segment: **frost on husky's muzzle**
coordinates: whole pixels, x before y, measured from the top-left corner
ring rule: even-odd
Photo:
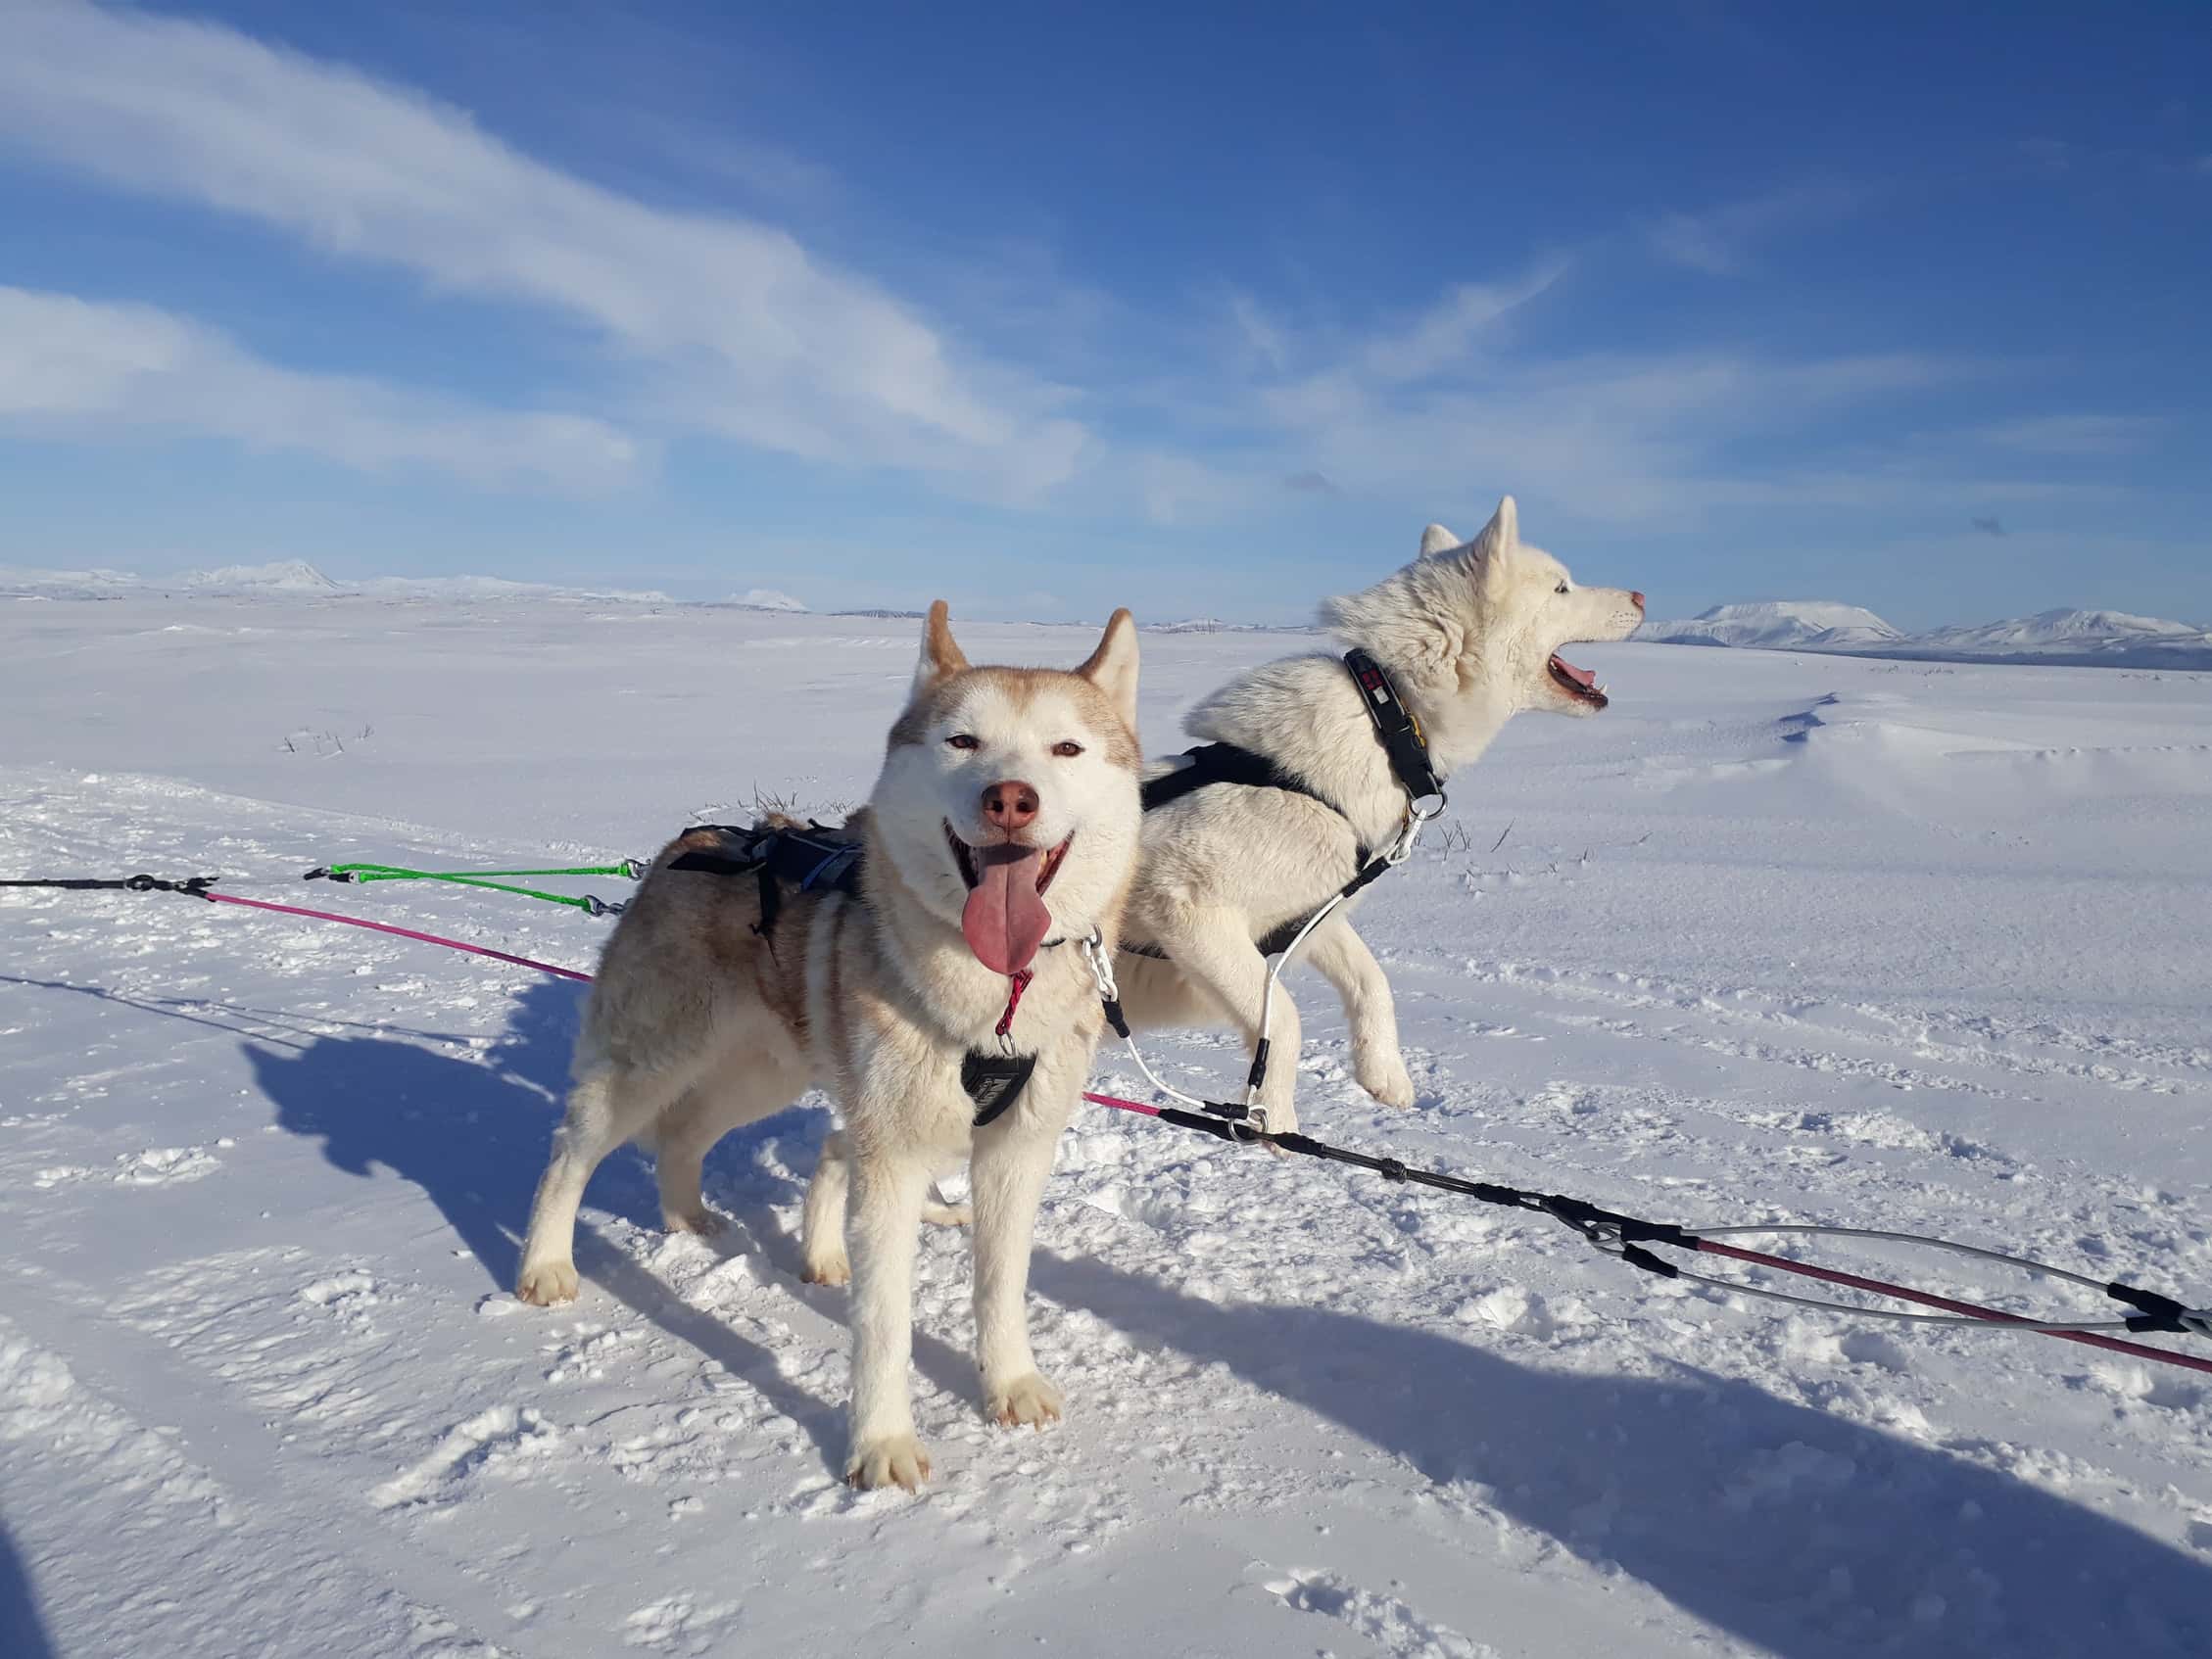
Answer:
[[[1047,850],[1007,840],[975,847],[964,841],[947,822],[943,831],[969,894],[960,917],[962,932],[977,959],[995,972],[1010,974],[1027,968],[1048,935],[1053,921],[1043,896],[1065,861],[1074,835]]]

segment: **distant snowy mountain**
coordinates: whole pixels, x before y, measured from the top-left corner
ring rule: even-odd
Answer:
[[[196,592],[279,592],[291,594],[335,593],[343,591],[343,587],[304,560],[286,560],[255,566],[230,566],[212,570],[187,572],[173,579],[172,586]]]
[[[749,609],[804,613],[809,608],[800,600],[780,591],[752,588],[729,602]]]
[[[1958,626],[1932,631],[1919,637],[1921,641],[1982,651],[2071,649],[2103,649],[2147,644],[2205,644],[2207,631],[2183,623],[2106,610],[2056,609],[2026,617],[1976,626]]]
[[[1667,642],[1767,648],[1847,649],[1902,639],[1902,634],[1868,609],[1831,600],[1773,600],[1719,605],[1688,620],[1648,622],[1637,632],[1636,639]]]
[[[1211,616],[1141,625],[1142,631],[1163,634],[1205,634],[1257,632],[1270,631],[1266,625],[1228,621]]]
[[[1927,661],[2033,663],[2197,671],[2212,671],[2212,628],[2109,610],[2061,609],[1986,624],[1952,626],[1907,635],[1865,608],[1831,599],[1755,601],[1717,605],[1691,619],[1647,621],[1632,638],[1643,642],[1828,653]],[[159,597],[358,601],[485,602],[537,600],[575,603],[669,606],[685,603],[656,591],[624,591],[523,582],[484,576],[382,577],[349,582],[332,579],[308,562],[296,559],[149,577],[106,568],[72,571],[0,566],[0,600],[78,601]],[[1315,628],[1275,627],[1204,616],[1143,625],[1150,634],[1319,633]],[[809,613],[802,600],[777,590],[754,588],[716,603],[731,608],[796,615]],[[920,612],[870,608],[831,614],[891,620],[915,620]]]
[[[1647,623],[1633,638],[1658,642],[1826,652],[1918,660],[1989,661],[2196,670],[2212,669],[2212,632],[2189,624],[2104,610],[2060,609],[1984,625],[1952,626],[1908,636],[1864,609],[1830,601],[1766,601],[1716,606],[1694,619]]]
[[[422,577],[379,577],[357,582],[336,581],[305,561],[289,560],[255,566],[231,566],[157,578],[105,569],[72,572],[0,567],[0,597],[63,599],[105,599],[166,595],[197,597],[352,597],[468,600],[533,598],[596,602],[675,603],[667,594],[653,591],[602,590],[522,582],[483,576]]]
[[[145,591],[145,579],[132,574],[104,568],[79,571],[59,571],[23,567],[0,567],[0,597],[68,600],[108,599]]]
[[[343,585],[338,592],[368,597],[483,600],[545,598],[602,603],[672,604],[678,602],[659,591],[604,590],[531,583],[482,576],[463,575],[451,577],[379,577]]]

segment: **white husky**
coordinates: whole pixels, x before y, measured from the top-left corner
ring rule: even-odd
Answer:
[[[1359,854],[1390,847],[1409,808],[1357,687],[1340,658],[1313,653],[1269,663],[1241,675],[1202,702],[1183,723],[1190,736],[1260,755],[1301,788],[1217,783],[1149,811],[1116,970],[1128,1015],[1136,1025],[1230,1024],[1255,1043],[1268,965],[1257,942],[1314,912],[1359,869]],[[1425,737],[1434,772],[1446,776],[1475,762],[1513,715],[1525,709],[1588,716],[1608,706],[1604,687],[1558,653],[1570,642],[1625,639],[1643,618],[1642,592],[1577,586],[1558,559],[1518,540],[1515,501],[1507,497],[1482,534],[1466,543],[1437,524],[1424,531],[1418,559],[1361,592],[1326,601],[1322,615],[1344,645],[1366,649],[1387,672]],[[1301,953],[1334,985],[1346,1007],[1357,1081],[1380,1102],[1410,1107],[1415,1092],[1401,1055],[1390,988],[1373,956],[1352,927],[1348,903],[1312,933]],[[1270,1066],[1260,1097],[1272,1129],[1295,1128],[1293,1095],[1300,1031],[1296,1012],[1278,989],[1274,1001]],[[1130,945],[1149,945],[1159,956],[1132,954]]]
[[[1026,1329],[1026,1291],[1034,1217],[1056,1141],[1085,1081],[1103,1019],[1085,941],[1111,951],[1138,847],[1137,642],[1128,612],[1117,612],[1093,655],[1075,672],[970,667],[950,634],[941,600],[930,612],[918,672],[867,807],[843,828],[862,843],[855,888],[764,886],[748,863],[768,830],[805,847],[802,827],[781,820],[741,831],[690,830],[662,851],[607,944],[578,1044],[568,1107],[533,1206],[517,1287],[522,1300],[548,1305],[577,1294],[572,1232],[585,1181],[606,1153],[633,1136],[654,1145],[664,1221],[672,1231],[719,1231],[700,1195],[701,1158],[724,1132],[781,1110],[814,1082],[836,1095],[844,1115],[808,1204],[807,1275],[840,1281],[851,1275],[854,1352],[848,1480],[914,1489],[930,1472],[910,1412],[911,1279],[916,1234],[933,1175],[965,1160],[971,1165],[978,1357],[987,1412],[1001,1423],[1037,1426],[1060,1415],[1061,1396],[1036,1370]],[[984,1128],[972,1070],[1027,1055],[1035,1066],[1013,1103]]]

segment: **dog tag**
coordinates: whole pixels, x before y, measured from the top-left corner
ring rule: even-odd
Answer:
[[[961,1085],[975,1106],[974,1126],[986,1127],[1017,1102],[1036,1065],[1036,1056],[1003,1056],[970,1052],[964,1059],[961,1070]]]

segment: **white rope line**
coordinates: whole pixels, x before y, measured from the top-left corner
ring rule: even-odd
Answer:
[[[1309,936],[1350,896],[1340,889],[1313,914],[1283,949],[1266,977],[1259,1026],[1259,1043],[1267,1043],[1271,1037],[1273,1005],[1279,978]],[[1405,819],[1395,843],[1379,857],[1392,869],[1409,861],[1423,827],[1436,814],[1423,811],[1410,798]],[[1264,1110],[1258,1105],[1258,1087],[1247,1081],[1244,1104],[1253,1113],[1259,1127],[1266,1128]],[[1289,1064],[1297,1064],[1294,1055]]]
[[[1350,896],[1341,889],[1329,897],[1301,926],[1277,957],[1265,979],[1258,1039],[1264,1045],[1270,1038],[1274,991],[1282,973],[1310,935]],[[1442,810],[1425,811],[1410,799],[1405,819],[1394,844],[1378,857],[1392,869],[1410,860],[1423,827]],[[1119,989],[1099,934],[1096,929],[1081,945],[1101,997],[1108,1002],[1119,1002]],[[1208,1103],[1175,1088],[1160,1078],[1147,1062],[1132,1033],[1123,1037],[1128,1053],[1149,1083],[1159,1092],[1186,1106],[1206,1110]],[[1268,1127],[1265,1109],[1257,1101],[1258,1089],[1247,1081],[1244,1104],[1253,1127],[1264,1132]]]
[[[1103,1001],[1118,1004],[1120,993],[1100,933],[1095,929],[1082,942],[1082,953],[1090,968],[1096,988]],[[1123,1038],[1130,1056],[1150,1084],[1161,1093],[1184,1105],[1204,1110],[1207,1104],[1169,1085],[1153,1071],[1134,1040],[1132,1032]]]

